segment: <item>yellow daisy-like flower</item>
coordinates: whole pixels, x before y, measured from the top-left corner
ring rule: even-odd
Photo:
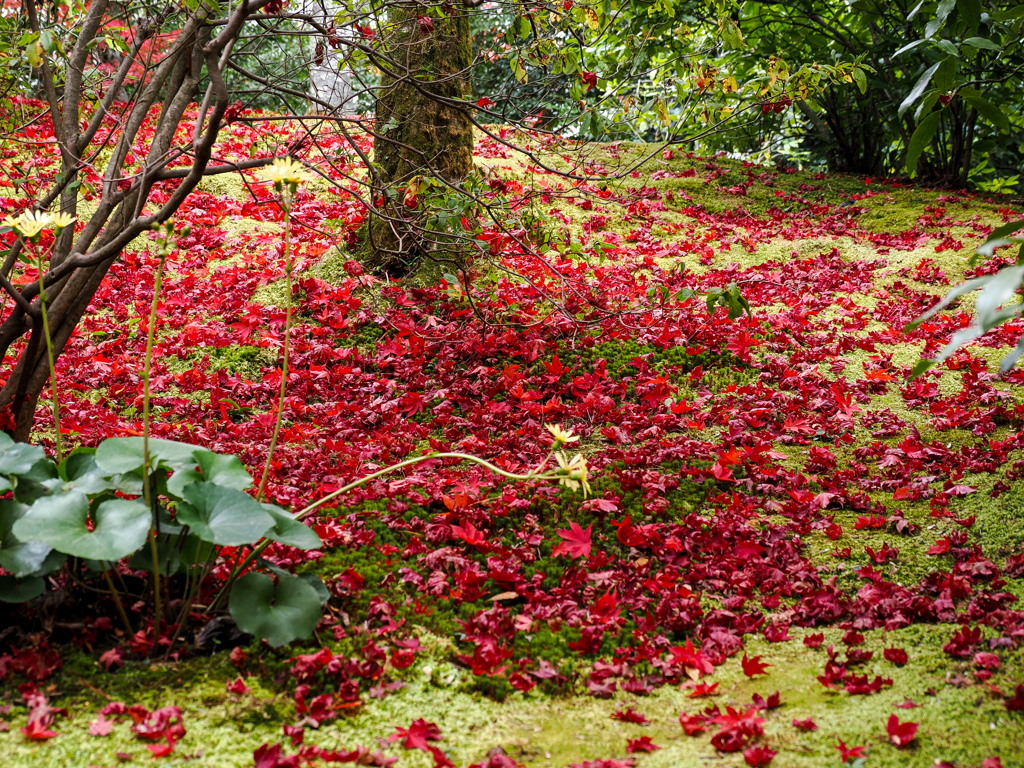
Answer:
[[[3,226],[8,226],[14,229],[21,235],[30,239],[38,235],[42,230],[47,228],[52,224],[53,218],[49,213],[44,212],[25,210],[18,217],[14,218],[8,217],[2,222]]]
[[[282,191],[286,185],[293,188],[307,179],[304,166],[288,157],[275,159],[271,165],[264,169],[263,177],[272,182],[278,191]]]
[[[589,496],[591,488],[588,483],[588,469],[586,461],[581,454],[576,454],[570,461],[564,452],[559,452],[555,455],[559,465],[559,484],[574,490],[582,488],[585,497]]]
[[[55,229],[60,230],[70,226],[74,224],[77,218],[66,213],[60,212],[51,216],[51,222]]]
[[[572,430],[565,430],[559,425],[545,425],[546,429],[551,433],[555,441],[554,448],[558,448],[563,445],[578,441],[580,437],[573,434]]]

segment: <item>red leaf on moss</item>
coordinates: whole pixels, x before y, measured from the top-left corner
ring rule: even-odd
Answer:
[[[907,745],[915,739],[919,724],[910,721],[901,723],[897,715],[891,714],[888,720],[886,728],[891,742],[898,747],[902,747]]]
[[[592,547],[592,532],[593,524],[588,525],[585,530],[574,522],[570,522],[570,528],[555,531],[564,541],[555,547],[552,552],[553,556],[565,554],[573,558],[586,557],[590,555]]]
[[[630,754],[640,752],[647,753],[651,753],[657,750],[661,749],[661,747],[653,743],[650,736],[642,736],[636,739],[628,739],[626,751]]]
[[[745,653],[741,662],[744,674],[749,678],[762,674],[766,674],[766,670],[770,665],[761,661],[762,656],[756,656],[749,659]]]

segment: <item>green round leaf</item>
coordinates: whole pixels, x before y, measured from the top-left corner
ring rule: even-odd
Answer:
[[[229,601],[229,610],[238,627],[244,631],[257,637],[266,639],[271,646],[276,648],[294,640],[310,637],[315,629],[321,617],[320,601],[315,589],[305,581],[293,575],[281,576],[276,585],[270,577],[259,573],[249,573],[238,580],[232,589]]]
[[[29,472],[37,461],[46,458],[45,453],[41,447],[22,443],[16,443],[5,433],[0,433],[0,474],[7,475],[21,475]]]
[[[102,502],[93,513],[93,531],[88,530],[89,502],[83,494],[74,491],[63,495],[44,497],[35,502],[25,515],[14,523],[13,532],[22,541],[42,542],[63,553],[77,557],[108,561],[116,561],[138,550],[145,541],[150,528],[151,518],[149,510],[138,502],[116,499]]]
[[[179,504],[177,510],[177,522],[182,525],[188,525],[196,536],[219,545],[236,546],[254,543],[263,537],[274,524],[274,519],[253,498],[238,490],[222,487],[213,483],[203,482],[190,484],[183,490],[183,496],[188,503]]]
[[[98,446],[95,456],[96,463],[100,470],[108,474],[120,474],[141,470],[143,465],[144,443],[142,437],[108,438]],[[151,464],[161,464],[169,469],[177,469],[193,465],[195,461],[193,456],[196,446],[180,442],[151,438],[149,442],[149,451]]]
[[[270,540],[300,549],[307,550],[319,549],[323,543],[319,536],[310,528],[302,522],[294,519],[291,515],[281,508],[268,504],[263,504],[262,508],[270,514],[274,521],[273,527],[264,535]]]
[[[0,601],[10,603],[20,603],[25,602],[41,595],[45,589],[45,583],[42,578],[34,577],[21,579],[11,576],[0,576]]]
[[[12,576],[20,578],[32,574],[42,566],[52,548],[43,542],[23,542],[13,534],[12,529],[15,522],[25,514],[27,507],[12,500],[0,500],[0,566]]]
[[[167,483],[167,488],[170,493],[181,498],[186,485],[195,482],[209,482],[223,487],[244,490],[250,487],[254,481],[237,456],[219,454],[203,449],[197,449],[193,451],[194,464],[176,470]]]

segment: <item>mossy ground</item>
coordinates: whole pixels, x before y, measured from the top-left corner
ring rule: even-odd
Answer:
[[[648,768],[744,765],[741,755],[717,755],[706,736],[685,737],[676,720],[681,711],[693,712],[710,704],[742,706],[756,693],[781,692],[784,706],[765,715],[768,742],[779,751],[772,768],[806,768],[839,764],[836,740],[869,747],[869,768],[924,768],[946,760],[964,768],[977,768],[985,757],[1000,754],[1004,767],[1024,766],[1021,716],[1009,714],[986,686],[950,684],[972,677],[969,662],[957,662],[941,651],[954,629],[949,626],[914,626],[892,632],[868,631],[865,646],[876,654],[861,671],[893,678],[893,686],[872,697],[829,692],[818,683],[828,644],[838,644],[842,632],[826,628],[823,649],[810,650],[800,642],[806,632],[792,628],[793,641],[773,644],[749,639],[746,651],[773,664],[766,676],[748,681],[733,658],[715,672],[718,696],[693,700],[677,687],[660,688],[650,697],[598,699],[583,695],[581,685],[555,693],[539,687],[526,695],[503,688],[498,696],[484,695],[480,681],[452,662],[451,637],[458,617],[439,601],[430,620],[408,611],[403,618],[422,627],[427,650],[410,670],[397,674],[406,687],[307,733],[307,741],[326,748],[370,747],[420,716],[437,723],[446,737],[442,744],[458,765],[481,759],[496,745],[530,766],[561,766],[581,760],[625,756],[626,739],[648,734],[662,749],[637,761]],[[182,706],[187,735],[164,765],[251,766],[253,748],[282,740],[281,724],[295,721],[294,702],[274,677],[287,666],[287,654],[253,650],[258,661],[245,681],[252,693],[234,697],[224,687],[238,675],[224,652],[175,664],[146,665],[131,661],[118,673],[101,673],[91,656],[68,649],[65,668],[46,684],[52,700],[69,709],[70,719],[57,721],[60,736],[42,745],[26,741],[18,731],[24,712],[9,715],[15,727],[0,736],[0,752],[9,766],[114,766],[121,751],[148,763],[149,754],[123,723],[107,739],[88,736],[88,723],[106,701]],[[642,184],[689,198],[707,212],[720,213],[740,207],[754,218],[787,204],[777,191],[834,206],[871,191],[882,193],[856,201],[860,230],[889,234],[913,229],[926,207],[936,205],[941,193],[881,186],[855,177],[778,173],[771,187],[754,185],[744,197],[723,190],[744,180],[748,171],[735,161],[715,161],[729,172],[709,186],[701,176],[648,178],[655,169],[677,174],[702,164],[682,157],[665,160],[656,152],[641,181],[627,176],[606,185],[621,192]],[[748,267],[815,255],[837,247],[845,260],[886,260],[875,288],[884,288],[897,279],[938,296],[947,287],[899,275],[928,257],[955,283],[962,279],[970,250],[936,252],[934,244],[882,254],[863,238],[825,235],[796,241],[780,237],[748,249],[734,247],[716,261]],[[925,551],[938,537],[925,502],[894,502],[891,494],[872,494],[923,527],[914,537],[848,530],[837,542],[816,531],[807,537],[809,557],[829,567],[841,587],[857,589],[855,569],[869,562],[862,545],[888,543],[901,551],[896,563],[882,566],[895,582],[914,583],[936,566]],[[963,478],[979,492],[955,501],[957,516],[977,515],[974,531],[989,558],[1017,552],[1024,537],[1024,486],[1017,484],[994,501],[987,495],[1000,473]],[[708,382],[715,392],[749,381],[749,373],[729,359],[699,361],[659,357],[655,349],[633,345],[684,388],[686,368],[700,361],[719,372]],[[194,353],[209,357],[208,366],[254,379],[276,363],[259,347],[228,347]],[[937,433],[893,391],[873,397],[868,409],[886,408],[919,429],[923,437],[958,444],[978,439],[961,429]],[[335,550],[315,565],[326,575],[354,567],[379,579],[402,563],[382,563],[376,551]],[[954,217],[994,225],[1000,223],[1000,203],[973,200],[942,203]],[[884,723],[891,713],[922,724],[915,745],[901,751],[887,742]],[[652,148],[623,142],[616,148],[591,146],[590,162],[611,167],[634,161]],[[1024,654],[1004,653],[1004,663],[991,682],[1006,691],[1024,679]],[[341,265],[349,256],[340,247],[305,267],[306,273],[329,280],[342,277]],[[546,631],[529,641],[537,657],[558,659],[567,637]],[[534,184],[521,157],[484,161],[507,177]],[[569,216],[568,232],[578,238],[588,214],[558,198],[548,209]],[[652,720],[648,727],[615,722],[608,716],[627,702]],[[580,350],[568,346],[559,352],[564,364],[592,362],[604,352],[599,345]],[[665,242],[684,235],[667,230],[689,219],[670,210],[659,216]],[[222,176],[205,189],[215,195],[242,195],[242,186]],[[920,344],[892,347],[896,364],[910,365],[920,356]],[[384,746],[407,766],[428,766],[426,754]],[[610,204],[607,231],[624,237],[634,226],[618,220],[622,209]],[[881,659],[884,647],[904,647],[911,659],[902,669]],[[857,429],[855,444],[835,451],[841,463],[849,462],[853,448],[874,440],[865,429]],[[848,352],[845,376],[858,376],[869,353]],[[805,466],[808,446],[780,446],[794,467]],[[373,347],[380,329],[369,324],[351,345]],[[580,522],[577,499],[556,503],[552,520],[564,519],[569,507]],[[280,283],[270,283],[254,299],[271,304],[282,294]],[[946,370],[939,379],[944,392],[960,387],[959,374]],[[674,496],[675,505],[700,505],[700,489]],[[795,730],[790,722],[812,716],[819,727],[813,734]],[[975,351],[994,363],[1006,349],[980,348]],[[861,293],[852,297],[861,307],[872,308],[878,297]],[[848,545],[854,552],[849,560],[836,560],[830,552]],[[950,232],[970,246],[969,228],[954,226]],[[917,709],[893,709],[906,696],[922,706]],[[1024,598],[1021,581],[1011,581],[1004,589]],[[623,495],[622,509],[641,504],[636,495]],[[835,519],[852,523],[852,513],[839,509]],[[381,527],[378,540],[388,544],[388,529]],[[704,268],[695,261],[686,266],[698,275]],[[190,357],[178,363],[183,369],[196,361]],[[277,225],[252,224],[268,232]]]

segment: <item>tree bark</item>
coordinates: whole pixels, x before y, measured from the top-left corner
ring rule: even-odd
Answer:
[[[422,21],[423,6],[397,5],[390,10],[386,61],[376,102],[375,155],[378,176],[374,196],[378,209],[369,226],[371,253],[368,266],[375,271],[399,275],[410,273],[446,239],[415,226],[415,211],[404,203],[409,183],[417,177],[432,178],[457,187],[472,171],[473,128],[466,109],[459,104],[471,94],[470,73],[472,53],[469,19],[465,8],[442,7],[441,16]]]

